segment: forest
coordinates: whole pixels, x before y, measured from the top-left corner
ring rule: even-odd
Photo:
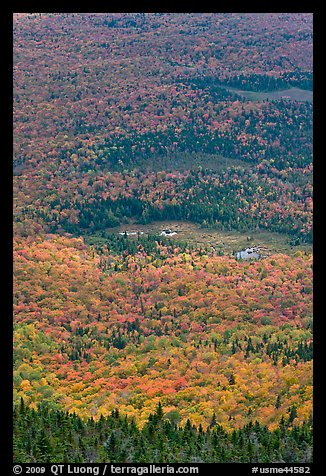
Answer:
[[[150,415],[144,427],[140,430],[134,420],[123,417],[116,408],[108,417],[102,417],[96,421],[92,418],[86,421],[81,420],[76,414],[60,411],[52,411],[43,405],[35,411],[27,408],[22,398],[19,406],[14,409],[16,438],[14,448],[16,462],[68,462],[72,463],[99,462],[145,463],[149,461],[177,463],[198,463],[279,462],[306,463],[311,461],[312,429],[311,422],[298,426],[292,426],[293,413],[287,419],[282,418],[277,428],[272,431],[257,422],[248,424],[243,428],[227,433],[221,425],[217,424],[214,414],[206,431],[201,427],[197,428],[188,420],[183,428],[179,427],[174,412],[166,414],[159,402],[154,413]]]
[[[304,94],[313,90],[312,39],[312,13],[15,13],[13,24],[13,100],[14,296],[14,460],[18,462],[312,462],[313,336],[313,137],[313,104]],[[140,230],[140,226],[168,223],[191,223],[206,234],[204,242]],[[268,233],[276,245],[259,259],[239,259],[225,249],[240,250],[229,234],[246,239],[252,247],[265,245],[256,238]],[[284,92],[284,97],[269,99],[258,94]],[[219,232],[221,240],[211,243],[210,231]],[[134,236],[123,233],[124,227],[133,225]],[[277,236],[282,238],[283,250],[277,250]],[[239,91],[255,92],[256,96],[244,97]],[[295,87],[296,100],[285,92]]]

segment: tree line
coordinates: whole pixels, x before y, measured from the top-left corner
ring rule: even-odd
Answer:
[[[135,463],[186,463],[190,462],[237,463],[251,462],[264,463],[310,463],[312,459],[312,422],[308,421],[299,426],[293,426],[294,409],[287,418],[282,417],[277,428],[271,430],[257,422],[250,422],[241,428],[228,432],[217,422],[214,413],[207,428],[193,426],[189,418],[183,428],[178,425],[179,417],[177,410],[165,413],[160,402],[154,413],[150,414],[143,428],[139,428],[133,419],[121,414],[118,408],[112,411],[108,416],[95,419],[82,420],[77,414],[49,408],[46,404],[40,404],[37,409],[30,409],[21,398],[20,404],[14,407],[14,462],[19,463],[65,462],[74,463],[96,462]]]

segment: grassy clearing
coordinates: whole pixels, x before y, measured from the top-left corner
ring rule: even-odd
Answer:
[[[138,232],[142,232],[145,234],[159,234],[164,230],[169,229],[178,233],[169,238],[178,242],[187,242],[199,247],[210,247],[222,250],[223,254],[229,255],[249,247],[260,246],[266,248],[268,254],[280,253],[293,254],[299,251],[312,252],[312,246],[307,244],[295,246],[290,245],[288,235],[264,231],[258,231],[243,233],[235,231],[221,231],[202,228],[194,223],[179,221],[162,221],[144,225],[138,224],[128,224],[113,228],[106,228],[105,233]],[[101,236],[101,231],[92,235],[93,238]],[[130,236],[130,238],[136,238],[136,236]]]
[[[228,90],[246,98],[253,101],[272,100],[276,100],[285,99],[295,101],[306,102],[304,101],[313,102],[313,92],[311,91],[293,87],[288,89],[282,90],[265,92],[261,92],[241,90],[236,88],[228,87]]]

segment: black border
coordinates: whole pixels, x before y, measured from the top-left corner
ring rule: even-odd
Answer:
[[[4,196],[2,202],[5,213],[1,228],[0,238],[3,242],[1,248],[5,272],[2,283],[5,299],[0,322],[4,329],[0,332],[3,369],[1,383],[2,387],[0,407],[3,415],[0,433],[0,465],[9,469],[1,474],[12,474],[12,376],[13,358],[12,354],[13,344],[12,322],[13,266],[13,177],[12,162],[13,140],[13,116],[12,112],[13,92],[12,64],[13,26],[12,15],[17,12],[72,13],[112,11],[112,13],[121,12],[199,13],[313,13],[314,17],[314,147],[314,240],[313,244],[314,260],[314,384],[314,460],[311,473],[322,462],[323,446],[321,433],[322,429],[321,423],[322,407],[321,391],[323,380],[321,376],[321,350],[323,335],[320,329],[323,317],[321,312],[322,268],[321,257],[322,235],[319,228],[322,223],[322,215],[323,209],[321,204],[323,181],[323,157],[321,151],[322,124],[321,105],[319,97],[321,74],[321,62],[322,15],[315,2],[307,2],[303,5],[280,2],[274,2],[270,4],[260,3],[256,6],[245,2],[225,2],[223,6],[220,2],[212,4],[202,2],[192,5],[188,0],[171,4],[147,1],[128,4],[119,2],[102,6],[93,4],[84,6],[79,2],[30,2],[26,3],[13,1],[6,6],[1,16],[2,55],[2,67],[5,59],[6,66],[2,70],[4,112],[1,116],[1,129],[6,140],[2,143],[2,159],[1,163],[2,181],[1,191]],[[205,465],[209,469],[218,469],[219,463]],[[236,467],[241,471],[240,467],[244,469],[244,464],[240,464]],[[234,465],[228,465],[230,469],[234,469]]]
[[[2,353],[0,358],[2,363],[1,394],[1,403],[0,407],[3,414],[2,422],[0,433],[0,465],[2,460],[8,461],[12,454],[12,393],[13,359],[13,325],[12,321],[13,309],[12,297],[13,293],[13,196],[12,192],[13,182],[12,158],[13,152],[13,115],[12,106],[13,98],[12,75],[12,45],[13,41],[12,26],[12,17],[1,15],[1,23],[0,27],[3,63],[7,65],[2,70],[2,88],[4,92],[2,96],[5,107],[2,111],[1,117],[2,147],[1,176],[1,185],[0,190],[3,195],[1,200],[2,208],[2,214],[0,239],[2,240],[1,246],[2,270],[2,287],[4,299],[2,301],[1,324],[0,336],[2,340],[0,348]]]
[[[314,333],[313,396],[314,422],[314,430],[313,459],[315,464],[321,465],[323,462],[323,453],[324,449],[322,441],[322,409],[323,409],[321,392],[323,387],[322,368],[322,361],[321,363],[323,338],[322,329],[323,315],[321,311],[323,309],[322,296],[322,281],[323,277],[322,254],[323,237],[322,232],[322,225],[323,221],[322,217],[323,209],[322,205],[323,185],[323,175],[322,126],[321,81],[322,81],[321,64],[321,41],[323,24],[322,23],[322,12],[314,10],[313,15],[313,32],[314,37],[313,44],[314,99],[313,108],[313,142],[314,156],[313,163],[314,167],[313,176],[314,205],[313,220],[314,227],[313,250],[314,265],[313,272],[313,283],[314,295],[313,299],[314,319],[313,329]]]

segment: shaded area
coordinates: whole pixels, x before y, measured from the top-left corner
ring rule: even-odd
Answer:
[[[101,462],[130,463],[153,462],[159,463],[218,462],[308,463],[312,461],[312,425],[310,421],[300,426],[291,426],[296,413],[295,406],[291,410],[288,418],[281,420],[277,428],[271,431],[265,426],[251,422],[243,427],[228,433],[217,423],[214,413],[207,431],[200,425],[198,429],[189,419],[183,428],[178,426],[179,415],[177,411],[171,411],[165,414],[161,405],[158,405],[154,414],[150,414],[148,420],[141,430],[134,421],[120,414],[118,409],[112,411],[111,415],[101,418],[97,421],[90,419],[84,422],[75,414],[59,411],[54,411],[43,405],[36,411],[26,407],[22,399],[20,406],[14,409],[14,462],[42,462],[97,463]]]

